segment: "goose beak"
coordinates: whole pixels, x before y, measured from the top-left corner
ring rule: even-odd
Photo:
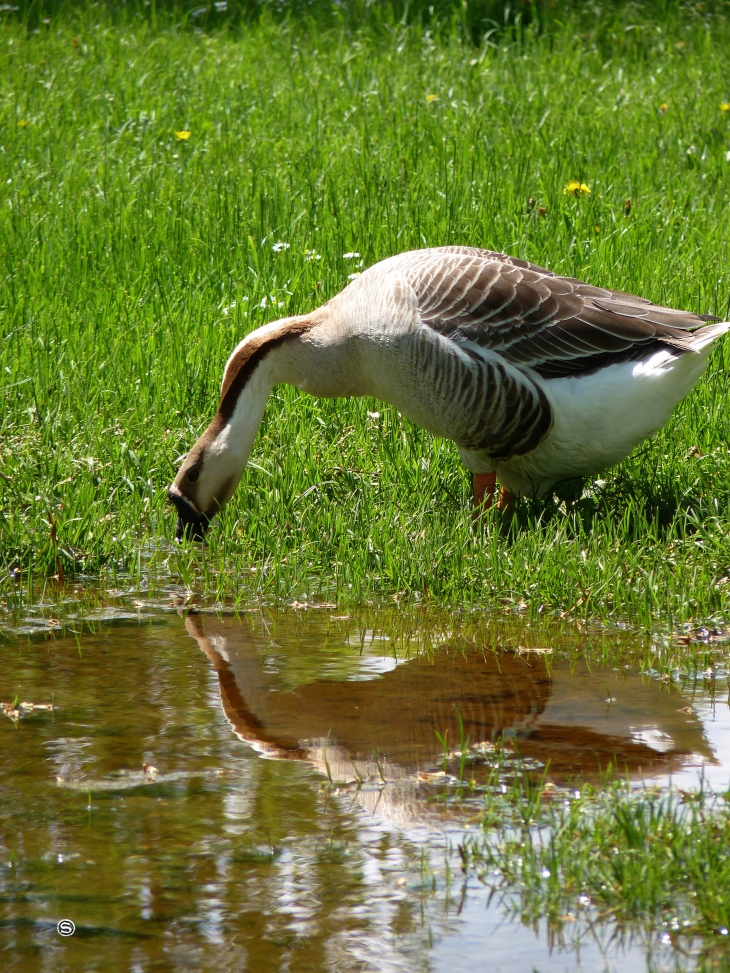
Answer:
[[[203,540],[210,521],[208,516],[199,512],[186,497],[181,494],[174,486],[168,492],[168,501],[176,507],[178,514],[177,526],[175,535],[177,542],[182,541],[184,537],[194,540]]]

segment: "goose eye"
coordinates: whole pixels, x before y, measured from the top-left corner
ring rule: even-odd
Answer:
[[[196,482],[199,478],[199,471],[195,470],[191,470],[188,474],[188,480],[191,482]]]

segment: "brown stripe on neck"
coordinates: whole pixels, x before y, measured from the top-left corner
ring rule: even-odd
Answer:
[[[256,337],[256,331],[236,352],[226,369],[217,416],[221,423],[229,421],[232,416],[241,393],[258,366],[269,353],[289,340],[307,333],[315,325],[311,315],[295,319],[282,325],[280,329],[260,337]]]
[[[226,717],[243,739],[250,743],[256,743],[265,746],[269,755],[281,758],[305,760],[310,758],[308,750],[282,739],[267,731],[266,726],[250,709],[242,694],[231,665],[220,653],[213,643],[210,637],[206,636],[204,626],[200,616],[192,613],[186,617],[185,626],[188,634],[197,641],[200,648],[211,661],[218,677],[221,700]]]

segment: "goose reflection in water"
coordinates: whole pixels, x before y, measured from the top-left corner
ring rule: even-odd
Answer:
[[[633,777],[655,777],[689,765],[715,762],[701,723],[677,689],[632,673],[572,666],[566,660],[549,664],[545,656],[443,644],[433,651],[397,660],[372,644],[365,654],[362,632],[340,639],[336,651],[330,634],[326,651],[321,648],[327,633],[321,628],[319,652],[312,649],[312,633],[304,650],[293,638],[291,649],[272,658],[271,640],[263,625],[258,632],[250,620],[188,614],[185,627],[211,661],[217,675],[224,713],[239,737],[267,757],[307,761],[335,782],[365,782],[356,791],[357,802],[394,821],[414,823],[434,813],[418,790],[424,774],[439,770],[445,753],[436,732],[457,748],[462,730],[473,751],[504,739],[532,762],[549,763],[550,779],[563,783],[576,776],[594,776],[612,761]]]

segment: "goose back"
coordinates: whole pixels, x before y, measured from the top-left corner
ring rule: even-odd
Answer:
[[[445,247],[407,252],[376,265],[371,272],[401,276],[413,296],[421,322],[438,333],[459,342],[471,342],[498,355],[517,366],[528,367],[547,379],[590,372],[612,364],[644,359],[662,346],[690,352],[692,333],[714,317],[659,306],[646,299],[614,290],[593,286],[576,279],[562,277],[522,259],[495,252],[467,247]]]

